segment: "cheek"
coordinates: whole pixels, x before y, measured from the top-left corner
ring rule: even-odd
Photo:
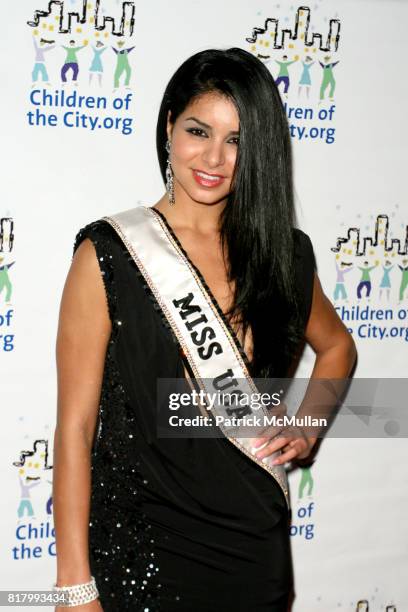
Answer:
[[[172,154],[174,162],[177,163],[177,161],[187,161],[193,158],[200,153],[201,149],[201,144],[199,140],[195,139],[190,136],[186,134],[181,133],[175,138],[173,138],[172,149]]]
[[[238,153],[238,148],[235,146],[230,145],[227,150],[225,157],[225,162],[228,167],[229,167],[231,171],[233,170],[237,159]]]

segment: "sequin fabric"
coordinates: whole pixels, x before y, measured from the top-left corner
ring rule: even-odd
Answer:
[[[128,400],[115,359],[115,344],[122,325],[117,308],[118,302],[115,280],[115,270],[109,246],[109,237],[112,231],[106,223],[96,221],[81,229],[75,239],[74,252],[84,238],[90,238],[95,247],[106,293],[109,312],[112,323],[112,331],[106,354],[97,425],[91,460],[92,481],[89,532],[89,545],[91,569],[95,578],[104,612],[156,612],[163,609],[160,604],[161,595],[160,570],[156,560],[154,531],[141,507],[141,486],[148,484],[140,469],[140,463],[135,456],[134,445],[138,434],[135,424],[135,415]]]
[[[273,478],[232,444],[220,439],[157,439],[155,418],[157,377],[183,376],[183,363],[178,342],[154,296],[120,238],[108,222],[101,219],[83,228],[77,236],[75,249],[86,236],[90,238],[95,246],[103,280],[113,330],[107,348],[101,392],[99,416],[92,455],[92,486],[89,536],[91,568],[99,590],[104,611],[165,612],[223,612],[230,611],[282,612],[286,610],[292,579],[287,507],[280,488]],[[308,265],[308,278],[312,279],[312,271]],[[305,276],[303,265],[298,278]]]

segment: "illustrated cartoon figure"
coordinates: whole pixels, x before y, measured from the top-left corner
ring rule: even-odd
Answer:
[[[342,261],[338,264],[337,259],[335,262],[337,273],[336,283],[333,296],[335,302],[339,299],[347,299],[347,294],[345,286],[344,275],[349,272],[353,269],[353,265]]]
[[[383,269],[383,276],[380,283],[379,288],[380,288],[379,295],[380,300],[384,289],[386,289],[387,300],[389,300],[390,296],[391,283],[390,276],[391,271],[394,267],[390,261],[386,259]]]
[[[366,297],[369,298],[371,291],[371,284],[370,273],[378,264],[378,262],[375,262],[375,265],[371,267],[368,267],[370,262],[366,261],[364,263],[364,267],[358,267],[362,272],[362,276],[359,283],[357,287],[357,296],[359,300],[362,297],[361,292],[364,287],[366,288]]]
[[[45,63],[45,53],[46,53],[54,49],[56,46],[52,41],[48,41],[42,38],[40,40],[38,45],[36,38],[33,36],[33,42],[35,50],[35,61],[32,73],[32,87],[34,87],[36,83],[39,79],[40,74],[44,83],[45,81],[47,85],[50,85],[49,78]]]
[[[1,265],[5,258],[0,254],[0,295],[5,287],[6,291],[5,298],[5,304],[11,303],[10,302],[12,291],[12,285],[9,276],[8,271],[15,262],[12,262],[8,264]]]
[[[66,58],[61,70],[61,78],[63,86],[67,81],[67,74],[68,70],[72,70],[72,82],[77,86],[77,79],[79,71],[79,66],[77,56],[77,52],[83,49],[87,44],[86,40],[82,46],[75,47],[75,41],[71,40],[69,43],[70,47],[62,46],[63,49],[67,51]]]
[[[24,476],[24,469],[20,469],[18,474],[19,478],[21,492],[21,496],[20,501],[17,512],[19,520],[23,519],[25,511],[26,511],[28,517],[34,518],[34,513],[30,497],[30,490],[34,487],[40,485],[41,479],[33,480],[28,477]]]
[[[288,56],[284,55],[281,62],[277,60],[274,61],[279,65],[279,73],[277,78],[275,82],[278,88],[281,83],[285,84],[284,85],[284,94],[287,95],[289,88],[290,84],[288,66],[289,66],[297,61],[297,58],[291,61],[288,61]]]
[[[92,47],[94,54],[91,65],[89,71],[89,84],[91,84],[93,76],[96,75],[98,76],[99,87],[102,83],[103,68],[101,56],[106,51],[107,47],[104,46],[103,42],[97,41],[95,47]]]
[[[399,299],[401,302],[404,298],[404,294],[405,290],[408,285],[408,259],[404,259],[403,261],[402,259],[402,266],[398,264],[398,268],[401,270],[402,274],[400,287],[399,292]]]
[[[314,482],[311,471],[311,466],[306,466],[301,468],[301,479],[299,485],[298,496],[299,500],[303,498],[305,488],[308,487],[307,496],[311,496],[312,494]]]
[[[330,56],[324,56],[324,64],[319,61],[319,63],[323,70],[323,76],[320,91],[320,102],[324,99],[326,89],[330,86],[329,96],[330,100],[334,100],[333,99],[336,83],[333,72],[333,68],[340,62],[338,61],[330,63]]]
[[[119,81],[121,76],[124,71],[125,73],[125,86],[128,90],[131,76],[131,69],[128,58],[129,53],[135,48],[135,46],[125,49],[121,48],[125,45],[125,41],[121,40],[117,42],[118,49],[112,47],[117,57],[116,66],[114,76],[114,92],[119,88]]]
[[[299,81],[298,96],[300,97],[302,89],[305,88],[306,90],[306,97],[309,98],[310,89],[311,85],[311,78],[310,71],[311,67],[315,64],[310,56],[306,56],[304,62],[302,62],[303,70]]]

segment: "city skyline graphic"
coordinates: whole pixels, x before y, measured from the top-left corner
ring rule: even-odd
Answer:
[[[354,255],[360,257],[367,255],[367,248],[382,247],[385,252],[393,252],[396,248],[398,255],[408,255],[408,223],[405,227],[405,238],[402,239],[390,237],[390,227],[389,216],[386,214],[379,214],[376,218],[373,236],[361,236],[361,230],[357,227],[349,227],[346,236],[337,238],[335,247],[331,247],[331,251],[339,253],[343,245],[350,243],[355,246]]]
[[[5,247],[7,244],[7,252],[11,252],[13,250],[14,238],[14,223],[13,218],[9,217],[0,218],[0,253],[5,252]],[[6,227],[8,231],[6,233]]]
[[[26,22],[31,27],[38,27],[43,19],[45,19],[54,14],[59,23],[58,32],[62,34],[71,33],[73,27],[86,24],[88,19],[88,14],[91,10],[88,0],[82,0],[82,9],[79,11],[71,11],[65,12],[64,8],[65,0],[50,0],[48,6],[48,10],[35,10],[33,19]],[[117,37],[125,36],[126,30],[128,26],[129,36],[133,35],[135,20],[135,5],[134,1],[126,1],[122,2],[122,10],[120,19],[109,16],[102,15],[103,10],[100,5],[100,0],[95,0],[95,6],[91,17],[95,30],[100,31],[107,30],[111,25],[111,33]]]
[[[42,451],[44,455],[43,468],[45,470],[49,470],[53,468],[53,466],[48,464],[48,440],[40,439],[34,441],[33,446],[33,450],[25,450],[21,451],[19,461],[12,462],[15,467],[23,467],[27,459],[31,458]],[[43,449],[40,448],[43,447]]]
[[[279,50],[285,49],[287,43],[302,39],[302,44],[308,47],[318,47],[320,51],[327,52],[336,52],[339,46],[340,38],[341,23],[340,19],[334,18],[329,20],[329,28],[324,44],[324,38],[323,34],[316,32],[310,33],[311,9],[307,6],[300,6],[296,11],[294,28],[279,28],[279,18],[268,18],[265,20],[264,27],[257,27],[253,29],[251,37],[246,38],[247,43],[257,43],[258,36],[269,32],[273,40],[272,49]]]

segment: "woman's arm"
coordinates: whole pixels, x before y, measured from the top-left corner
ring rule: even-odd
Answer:
[[[339,379],[339,388],[344,386],[344,380],[348,377],[354,366],[357,355],[356,347],[353,338],[339,317],[330,301],[323,292],[320,282],[316,273],[314,273],[313,294],[311,309],[305,332],[305,338],[316,354],[315,362],[310,379]],[[261,459],[280,449],[285,450],[274,463],[282,464],[296,457],[303,458],[308,456],[317,438],[312,436],[305,437],[282,437],[274,439],[257,452],[256,456]],[[308,405],[313,405],[314,398],[320,396],[324,391],[322,386],[310,384],[306,392],[305,398],[297,413],[298,418],[305,414],[309,414]],[[268,438],[264,437],[254,441],[253,446],[258,447],[265,443]]]
[[[111,325],[103,281],[94,247],[90,239],[85,239],[78,248],[74,256],[63,291],[60,310],[56,349],[58,384],[58,411],[54,442],[54,463],[53,500],[57,555],[57,586],[63,586],[84,583],[90,581],[90,572],[88,554],[88,531],[90,496],[90,455],[98,413],[102,377],[107,346],[111,331]],[[101,610],[98,601],[75,608],[82,611]]]
[[[348,377],[354,365],[357,355],[356,347],[352,337],[336,312],[332,304],[323,291],[316,273],[314,279],[313,297],[311,311],[305,332],[305,338],[316,354],[316,359],[311,376],[317,378],[344,379]]]

